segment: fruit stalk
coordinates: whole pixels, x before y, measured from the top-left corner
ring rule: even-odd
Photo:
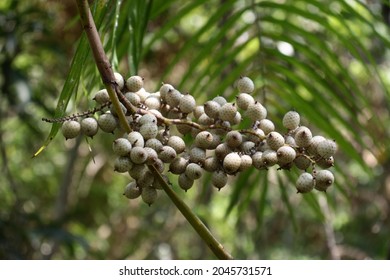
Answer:
[[[121,123],[127,132],[131,131],[130,127],[126,120],[125,116],[121,109],[119,100],[116,94],[116,88],[115,77],[110,63],[105,53],[89,6],[88,0],[76,0],[80,16],[81,23],[86,34],[92,51],[95,62],[110,97],[112,103],[115,109],[118,114],[119,119]]]

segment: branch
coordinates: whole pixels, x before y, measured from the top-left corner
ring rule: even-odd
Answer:
[[[127,121],[123,112],[120,108],[120,99],[129,111],[134,112],[140,110],[128,102],[127,103],[123,95],[117,87],[115,81],[115,77],[108,59],[105,53],[101,42],[89,7],[88,0],[76,0],[78,7],[82,24],[90,44],[97,67],[108,92],[112,103],[119,117],[120,122],[127,132],[132,131]],[[149,168],[154,175],[161,183],[165,192],[183,215],[216,256],[220,259],[232,259],[232,257],[215,238],[208,229],[201,221],[181,199],[176,194],[169,186],[154,166],[150,166]]]

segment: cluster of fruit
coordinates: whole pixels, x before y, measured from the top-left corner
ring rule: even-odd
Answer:
[[[308,127],[300,125],[300,115],[294,111],[290,111],[285,114],[282,121],[285,131],[281,133],[275,131],[275,125],[267,116],[267,109],[251,95],[255,89],[253,81],[247,77],[240,77],[234,85],[238,93],[234,102],[229,102],[222,96],[215,97],[201,105],[196,103],[195,98],[187,93],[183,94],[169,84],[163,84],[158,92],[150,93],[144,89],[143,80],[140,76],[132,76],[125,81],[120,74],[115,73],[117,87],[122,92],[125,99],[120,104],[127,121],[132,130],[130,133],[124,133],[116,112],[105,89],[98,91],[93,99],[100,105],[110,107],[107,111],[99,115],[97,120],[92,116],[67,118],[63,123],[62,132],[66,139],[73,138],[81,133],[92,138],[100,129],[108,134],[119,130],[119,137],[113,141],[112,149],[116,157],[114,165],[117,172],[128,173],[134,180],[125,187],[124,195],[131,199],[141,196],[143,201],[150,205],[154,202],[157,196],[157,190],[162,189],[160,182],[153,175],[147,165],[153,165],[162,175],[168,181],[165,171],[178,175],[178,185],[186,191],[191,188],[204,172],[210,172],[212,185],[219,189],[226,185],[229,177],[250,168],[263,169],[276,165],[281,169],[288,169],[295,167],[303,171],[296,181],[297,192],[304,193],[314,190],[325,191],[334,183],[334,175],[327,169],[333,166],[333,157],[337,147],[335,142],[320,135],[314,136]],[[241,128],[244,119],[249,119],[251,124],[249,128]],[[186,143],[182,137],[187,134],[191,135],[192,143]],[[138,110],[129,111],[124,103],[128,103]]]

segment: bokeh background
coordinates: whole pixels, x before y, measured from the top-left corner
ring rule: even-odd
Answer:
[[[229,186],[218,192],[213,188],[207,175],[186,193],[174,185],[174,189],[205,223],[235,259],[390,259],[390,120],[389,115],[390,95],[388,90],[390,81],[389,38],[390,8],[387,1],[323,0],[288,0],[272,1],[248,0],[178,1],[94,0],[90,3],[105,48],[115,70],[126,77],[137,73],[145,78],[145,88],[151,92],[157,91],[161,82],[170,83],[183,92],[191,92],[200,104],[220,94],[232,101],[236,92],[232,84],[241,74],[251,77],[257,86],[254,95],[268,108],[268,116],[280,130],[284,112],[295,108],[301,115],[303,124],[311,128],[313,133],[337,140],[339,148],[333,169],[337,183],[326,193],[296,194],[295,182],[298,172],[249,170],[230,181]],[[65,141],[56,126],[41,121],[41,117],[53,117],[85,111],[96,106],[92,99],[95,92],[103,87],[80,25],[75,1],[22,1],[2,0],[0,8],[0,259],[211,259],[215,258],[176,208],[162,191],[151,208],[140,200],[127,200],[122,194],[130,176],[114,173],[111,143],[115,136],[101,133],[88,141],[84,138]],[[47,147],[38,156],[32,157],[43,145]]]

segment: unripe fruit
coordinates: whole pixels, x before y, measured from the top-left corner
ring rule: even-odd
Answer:
[[[142,177],[144,173],[148,171],[148,168],[143,164],[133,164],[133,166],[128,172],[131,177],[136,180],[137,180]]]
[[[127,172],[132,168],[133,164],[128,156],[120,156],[115,159],[114,166],[114,171],[121,173]]]
[[[116,109],[112,103],[110,106],[110,111],[113,116],[118,117],[118,114]],[[121,103],[120,102],[120,107],[124,115],[126,115],[127,111],[126,107]]]
[[[75,120],[66,120],[62,125],[61,131],[66,140],[71,139],[76,137],[80,134],[81,126],[79,122]]]
[[[145,143],[145,147],[149,147],[155,150],[156,151],[160,151],[163,146],[163,144],[158,139],[152,138],[153,139],[148,139]]]
[[[177,157],[170,163],[169,167],[169,171],[174,174],[178,175],[184,173],[188,164],[188,160],[182,157]]]
[[[127,198],[132,199],[138,198],[141,194],[142,190],[137,186],[136,182],[131,182],[127,185],[126,186],[123,195],[125,195]]]
[[[313,177],[310,173],[304,172],[298,178],[296,182],[296,186],[298,194],[299,193],[306,193],[312,191],[314,187],[314,182],[315,182]]]
[[[145,189],[143,188],[151,187],[153,183],[155,178],[154,177],[152,173],[148,170],[137,180],[137,184],[140,188]]]
[[[285,144],[285,140],[283,136],[279,133],[274,131],[275,132],[272,132],[267,135],[267,139],[266,141],[268,145],[271,149],[276,151],[277,150]]]
[[[124,80],[123,76],[119,73],[118,72],[114,72],[115,81],[118,86],[118,87],[121,91],[124,87]]]
[[[98,123],[96,119],[92,117],[88,117],[83,119],[82,119],[80,123],[81,127],[81,132],[85,135],[91,137],[92,137],[97,134],[98,130]]]
[[[182,97],[182,95],[178,90],[174,89],[169,91],[168,91],[166,95],[165,94],[165,99],[166,103],[172,107],[177,107],[179,104]]]
[[[189,154],[190,158],[190,161],[196,163],[203,163],[205,161],[206,157],[206,152],[205,150],[198,147],[192,147]]]
[[[204,149],[208,149],[211,145],[213,142],[213,136],[210,132],[206,131],[202,131],[198,133],[195,138],[194,143],[195,146]]]
[[[297,128],[299,126],[300,122],[300,116],[297,112],[293,111],[288,111],[284,116],[282,122],[284,127],[288,129],[289,130],[293,130]]]
[[[240,166],[238,170],[239,172],[244,171],[248,169],[252,166],[253,162],[251,156],[247,155],[241,155],[241,162]]]
[[[220,163],[216,156],[211,156],[207,157],[205,161],[204,160],[203,168],[208,172],[214,172],[220,167]]]
[[[255,143],[252,141],[248,141],[250,140],[242,142],[242,144],[241,144],[239,149],[244,153],[247,154],[252,154],[255,150]]]
[[[317,135],[313,137],[310,145],[307,149],[307,150],[310,155],[317,156],[318,154],[317,147],[319,143],[325,140],[326,140],[326,138],[320,135]]]
[[[134,148],[135,147],[144,147],[144,139],[141,133],[136,131],[133,131],[129,133],[127,138]]]
[[[267,111],[265,107],[259,102],[255,101],[255,103],[249,105],[247,110],[245,113],[245,114],[249,119],[253,121],[265,119],[267,116]]]
[[[116,155],[121,156],[128,156],[132,148],[132,146],[130,142],[125,138],[119,138],[115,140],[114,140],[112,145],[113,151]]]
[[[322,158],[317,161],[316,160],[316,164],[322,168],[327,169],[325,168],[329,168],[333,166],[334,166],[334,159],[332,155],[331,157],[327,158]]]
[[[219,113],[219,118],[224,121],[226,121],[233,122],[237,112],[237,109],[234,103],[226,103],[220,108]]]
[[[315,189],[320,190],[318,191],[323,191],[325,192],[334,182],[334,175],[328,170],[320,170],[315,173]]]
[[[141,103],[141,99],[139,95],[133,92],[126,92],[128,93],[124,93],[126,94],[124,95],[127,100],[133,105],[138,107]]]
[[[181,112],[185,113],[189,113],[193,112],[196,106],[196,102],[193,96],[187,93],[182,96],[179,103],[179,108]]]
[[[185,173],[183,173],[179,175],[178,180],[179,187],[186,191],[192,187],[194,183],[194,180],[189,178],[188,177]]]
[[[202,175],[203,171],[202,167],[195,163],[189,163],[186,168],[185,173],[187,177],[193,180],[199,179]]]
[[[252,162],[253,166],[257,169],[261,169],[265,167],[265,164],[264,164],[262,155],[263,153],[259,151],[255,152],[251,157],[252,158]]]
[[[263,163],[266,167],[270,167],[276,164],[277,164],[278,160],[276,151],[272,150],[265,150],[262,155],[262,159]]]
[[[216,147],[215,152],[216,157],[220,160],[222,160],[231,152],[232,152],[231,148],[226,144],[228,143],[224,143],[220,144]]]
[[[275,126],[273,122],[271,120],[267,119],[261,119],[258,124],[258,128],[259,128],[267,135],[271,132],[275,130]]]
[[[278,164],[281,166],[283,166],[290,163],[294,160],[296,156],[296,152],[292,147],[288,146],[281,146],[277,151]]]
[[[186,145],[184,141],[181,137],[177,136],[171,136],[168,138],[167,145],[171,147],[175,150],[177,154],[179,154],[185,151]]]
[[[160,150],[158,154],[159,158],[165,163],[170,163],[176,158],[177,154],[175,150],[172,147],[168,146],[163,146]]]
[[[153,164],[159,173],[163,173],[165,169],[165,164],[161,159],[157,158]]]
[[[295,137],[294,137],[296,145],[299,147],[304,148],[310,146],[312,138],[312,133],[309,128],[305,127],[306,126],[303,126],[299,127],[295,134]]]
[[[126,86],[129,91],[134,92],[138,92],[144,85],[143,81],[144,79],[142,77],[138,76],[130,76],[126,81]]]
[[[247,110],[248,106],[255,103],[255,101],[253,97],[247,93],[241,93],[237,96],[236,97],[236,103],[238,107],[239,108],[243,110]]]
[[[293,136],[289,135],[288,134],[285,138],[285,144],[286,144],[292,147],[296,147],[297,146],[295,140]]]
[[[242,141],[242,136],[240,132],[232,130],[232,131],[227,132],[225,140],[228,146],[233,149],[236,148],[241,145]]]
[[[195,118],[197,119],[204,113],[205,113],[203,105],[200,105],[196,106],[193,113]]]
[[[236,85],[239,92],[252,93],[254,90],[254,84],[252,80],[248,77],[244,77],[246,76],[242,77],[236,81]]]
[[[146,150],[142,147],[134,147],[131,149],[130,156],[130,157],[133,163],[138,164],[144,164],[148,157],[148,154]]]
[[[142,188],[142,190],[141,197],[144,202],[150,206],[152,204],[156,201],[158,194],[156,189],[151,187],[144,187],[146,188]]]
[[[109,102],[110,100],[110,98],[106,89],[102,89],[97,92],[96,93],[93,99],[94,100],[99,104],[103,104]]]
[[[118,124],[118,122],[116,118],[110,113],[105,113],[98,117],[98,124],[101,130],[105,131],[103,132],[111,133],[117,128]]]
[[[227,100],[222,96],[218,96],[214,97],[212,101],[215,101],[216,102],[221,106],[225,105],[227,102]]]
[[[154,95],[149,95],[145,100],[144,104],[150,111],[150,109],[154,109],[159,110],[161,105],[161,103],[160,98]]]
[[[215,187],[219,190],[225,186],[226,186],[228,180],[228,176],[225,172],[219,171],[212,173],[211,181],[214,187]]]
[[[204,113],[204,114],[201,115],[198,120],[198,123],[202,125],[210,125],[214,123],[214,119],[212,118],[211,118]]]
[[[324,158],[328,158],[334,155],[337,149],[337,146],[334,140],[331,140],[327,139],[325,140],[320,142],[317,146],[317,151],[320,156]]]
[[[153,149],[149,147],[144,147],[144,149],[147,153],[147,159],[145,163],[148,165],[152,165],[155,164],[157,159],[158,159],[158,155],[156,151]]]
[[[255,144],[259,144],[262,140],[266,139],[266,138],[265,134],[263,130],[259,128],[258,128],[253,131],[253,134],[248,135],[248,140],[249,140],[255,143]]]
[[[302,170],[305,170],[309,168],[312,162],[311,161],[307,156],[303,155],[298,155],[294,160],[294,165],[295,163],[296,167]]]
[[[165,102],[166,102],[166,96],[169,91],[173,91],[174,89],[175,88],[171,85],[169,84],[163,84],[160,88],[159,92],[160,92],[161,99]]]
[[[138,119],[138,124],[141,125],[152,123],[156,125],[157,125],[157,119],[155,115],[151,114],[147,113],[149,114],[146,114],[142,116]]]
[[[233,152],[225,156],[225,157],[223,160],[223,167],[226,172],[226,173],[231,174],[235,173],[239,168],[241,164],[241,158],[237,153]]]
[[[143,103],[144,103],[146,99],[150,96],[150,93],[148,92],[143,88],[141,88],[141,89],[135,92],[140,98],[142,104]]]
[[[215,101],[207,101],[204,105],[204,113],[209,117],[213,119],[215,119],[219,118],[219,113],[221,106],[220,104]]]
[[[154,123],[146,123],[142,125],[141,126],[139,130],[140,134],[143,136],[144,140],[146,140],[151,139],[156,137],[158,132],[158,126]]]

